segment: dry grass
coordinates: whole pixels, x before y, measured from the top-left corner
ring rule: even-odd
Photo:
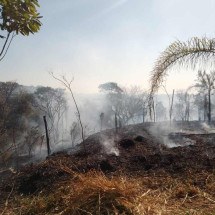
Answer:
[[[71,173],[71,178],[65,181],[58,182],[53,185],[52,192],[42,191],[38,194],[34,195],[22,196],[18,194],[11,198],[4,214],[20,214],[27,215],[42,214],[83,215],[87,214],[100,215],[132,214],[137,215],[171,215],[175,214],[186,215],[211,215],[215,214],[215,174],[206,172],[196,173],[188,172],[186,176],[172,176],[164,172],[136,177],[115,176],[109,177],[100,172],[94,171],[83,174],[75,173],[68,168],[62,166],[65,172]]]
[[[99,172],[90,172],[85,174],[79,174],[74,178],[65,182],[60,183],[53,189],[55,189],[52,193],[46,194],[41,193],[36,196],[26,196],[18,197],[13,200],[13,208],[8,209],[8,213],[13,214],[72,214],[76,215],[83,214],[134,214],[137,206],[137,198],[140,192],[140,188],[139,184],[121,177],[114,178],[110,178],[106,177],[103,173]]]

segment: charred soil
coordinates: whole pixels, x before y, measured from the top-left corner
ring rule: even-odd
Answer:
[[[23,168],[16,174],[2,181],[0,189],[0,202],[2,211],[6,214],[110,214],[213,214],[215,211],[215,134],[212,133],[184,131],[178,132],[170,132],[161,136],[155,136],[151,129],[153,125],[149,123],[147,124],[132,125],[119,130],[117,134],[112,130],[107,130],[90,136],[85,141],[86,153],[83,149],[83,142],[78,146],[79,150],[74,153],[67,151],[60,152],[53,154],[40,163],[28,165]],[[165,141],[175,142],[175,147],[170,148]],[[50,198],[49,207],[43,202],[45,197]],[[84,198],[85,205],[80,205],[77,198]],[[32,201],[31,208],[28,208],[28,201]],[[91,195],[86,191],[92,188]],[[109,212],[104,209],[105,207],[110,208]],[[112,193],[111,188],[118,192]],[[64,199],[69,200],[64,205]],[[39,211],[38,203],[42,209]],[[130,194],[125,191],[130,189]],[[106,199],[103,203],[101,198]],[[74,194],[77,190],[77,196]],[[85,186],[86,190],[82,190]]]

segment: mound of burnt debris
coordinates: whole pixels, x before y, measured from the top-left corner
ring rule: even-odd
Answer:
[[[19,193],[27,194],[32,193],[39,192],[44,189],[50,190],[56,182],[65,180],[72,176],[74,172],[83,173],[93,170],[98,170],[103,172],[107,175],[116,175],[122,173],[129,176],[149,174],[164,171],[169,173],[167,174],[179,175],[190,170],[194,171],[203,170],[212,172],[215,166],[215,146],[214,142],[215,134],[193,134],[176,132],[165,136],[163,140],[158,141],[159,138],[154,136],[150,130],[148,125],[138,125],[128,126],[120,130],[116,133],[114,129],[101,132],[90,136],[82,143],[78,146],[78,150],[74,151],[69,151],[57,152],[46,158],[46,160],[38,164],[33,164],[25,166],[15,177],[14,182]],[[164,142],[167,141],[174,142],[175,139],[176,144],[172,148]],[[180,140],[182,144],[180,146]]]

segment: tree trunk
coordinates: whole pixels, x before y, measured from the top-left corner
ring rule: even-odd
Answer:
[[[204,121],[206,121],[207,115],[207,99],[205,94],[204,99]]]
[[[153,106],[152,104],[153,116],[154,122],[156,122],[156,118],[155,107],[154,98],[153,101]]]
[[[143,107],[143,124],[145,121],[145,107]]]
[[[173,106],[174,98],[174,88],[173,90],[171,102],[169,116],[170,114],[170,123],[172,120]]]

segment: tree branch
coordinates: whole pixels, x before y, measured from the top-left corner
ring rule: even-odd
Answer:
[[[0,61],[2,61],[6,55],[11,44],[14,37],[15,37],[15,33],[14,32],[10,40],[5,52],[4,51],[4,55],[2,52],[3,55],[0,59]],[[1,55],[0,54],[0,56],[1,56]]]
[[[81,133],[84,149],[86,155],[86,148],[85,144],[84,129],[83,124],[81,119],[81,115],[79,109],[74,95],[71,87],[71,83],[73,82],[74,78],[73,78],[69,81],[64,77],[66,76],[62,76],[62,79],[59,78],[54,75],[53,72],[50,72],[50,75],[55,79],[64,85],[69,91],[71,95],[76,108],[78,118],[80,126],[81,126]]]
[[[1,52],[0,53],[0,58],[4,52],[6,46],[10,36],[10,31],[7,35],[6,39],[2,48]]]

